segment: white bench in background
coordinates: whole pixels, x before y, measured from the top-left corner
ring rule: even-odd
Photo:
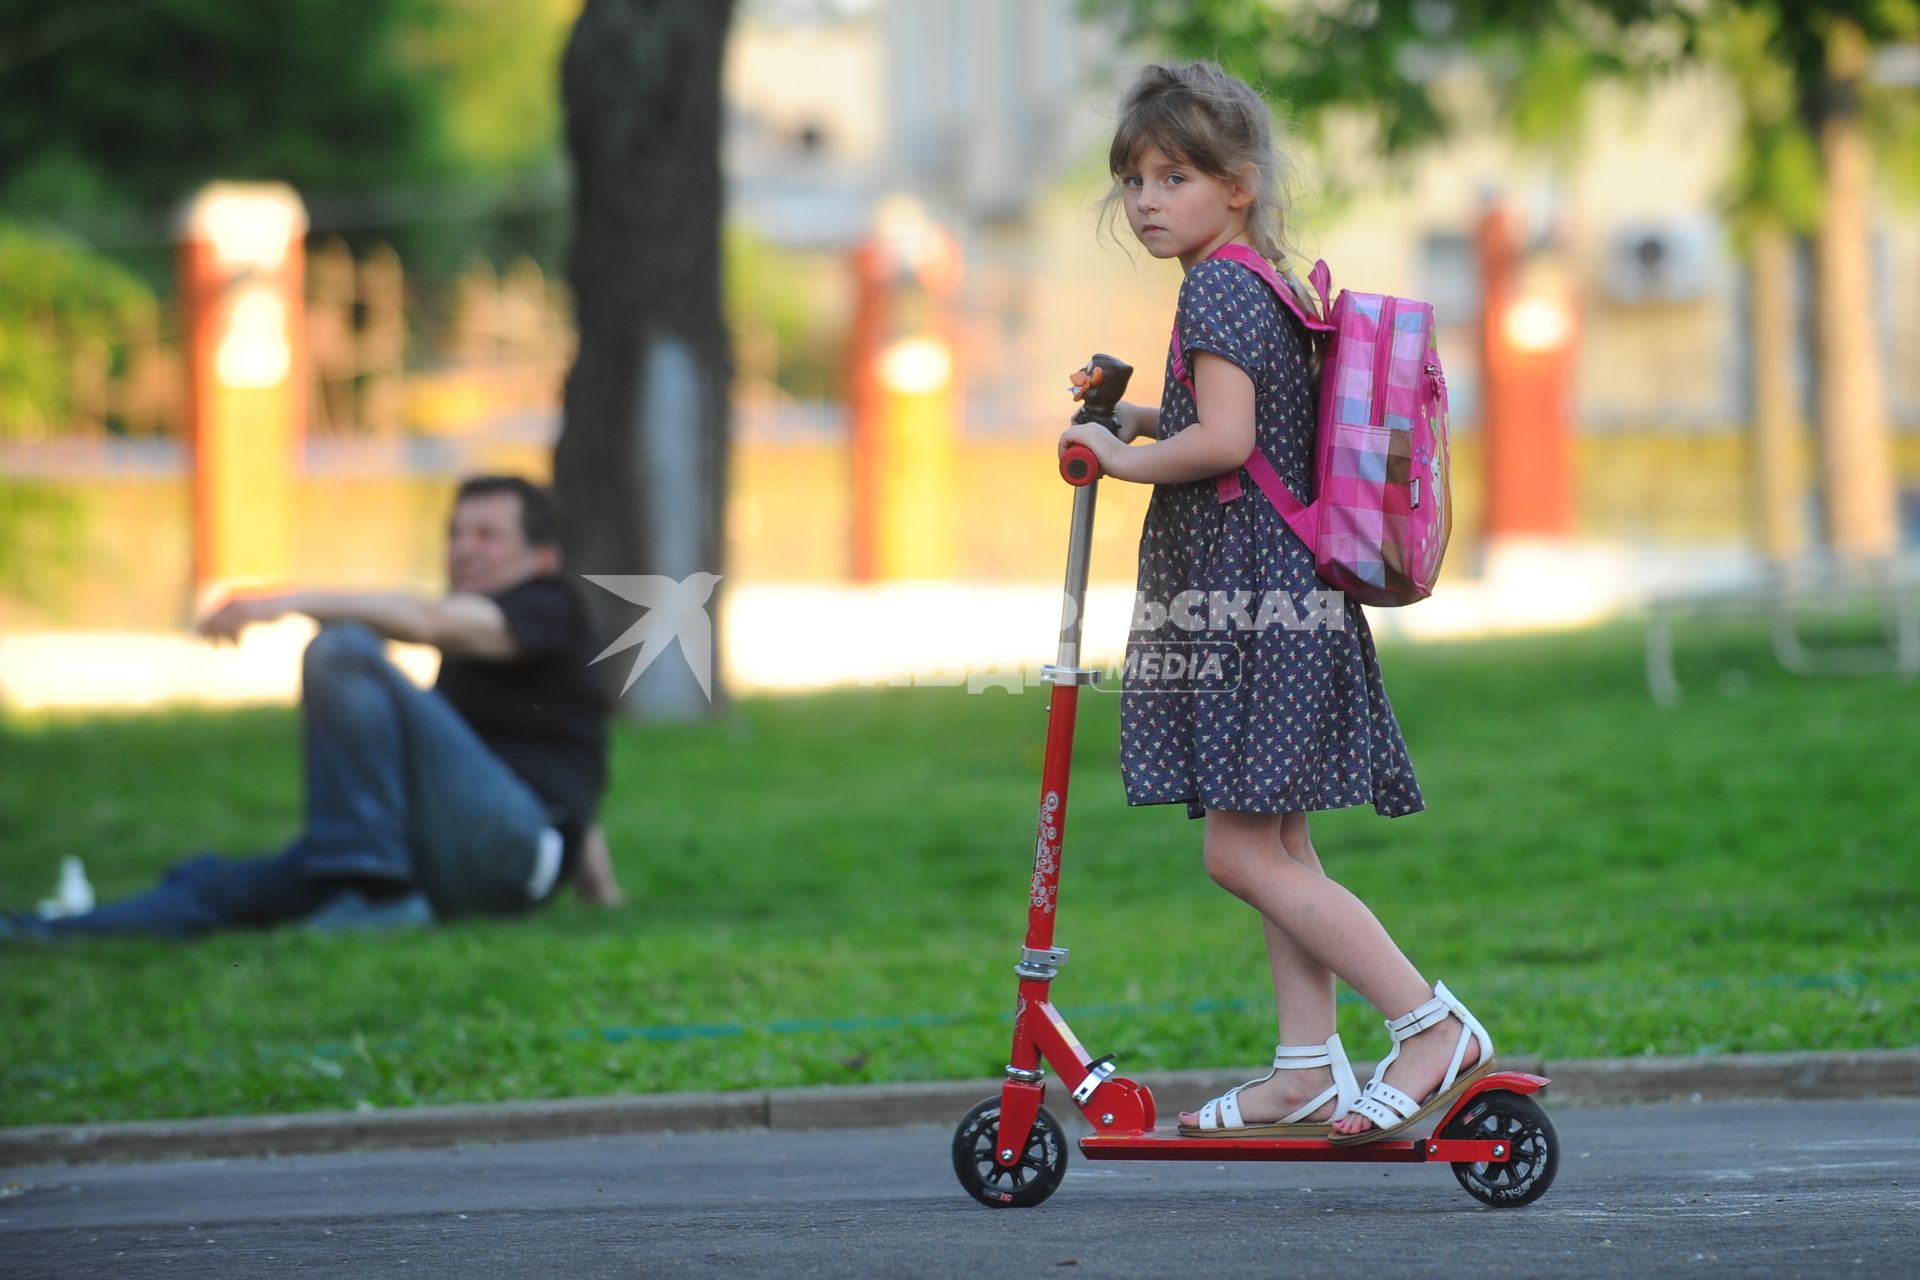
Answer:
[[[1645,665],[1648,688],[1656,703],[1670,707],[1680,702],[1681,688],[1673,667],[1673,629],[1677,619],[1711,615],[1765,617],[1773,656],[1784,670],[1800,676],[1897,674],[1909,681],[1920,672],[1920,558],[1871,561],[1813,557],[1778,564],[1747,583],[1655,596],[1646,603]],[[1880,643],[1812,646],[1802,636],[1802,620],[1823,611],[1830,616],[1842,609],[1856,609],[1867,602],[1879,607],[1882,634]]]

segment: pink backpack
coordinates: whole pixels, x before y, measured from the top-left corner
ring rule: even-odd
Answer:
[[[1256,484],[1315,555],[1318,577],[1363,604],[1388,607],[1414,603],[1431,595],[1451,529],[1445,380],[1436,348],[1431,304],[1412,300],[1343,290],[1329,310],[1327,301],[1330,273],[1322,260],[1308,276],[1319,295],[1321,320],[1256,250],[1230,243],[1211,256],[1240,263],[1254,272],[1310,331],[1330,334],[1317,391],[1316,500],[1303,506],[1292,494],[1257,446],[1243,465]],[[1215,478],[1219,502],[1231,502],[1243,494],[1237,470]],[[1192,392],[1193,383],[1183,357],[1176,320],[1172,351],[1174,376]]]

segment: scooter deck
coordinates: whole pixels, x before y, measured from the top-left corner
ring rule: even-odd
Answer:
[[[1524,1072],[1495,1071],[1475,1082],[1473,1087],[1432,1123],[1432,1132],[1416,1139],[1383,1139],[1373,1143],[1337,1146],[1321,1138],[1205,1138],[1189,1136],[1172,1126],[1131,1134],[1092,1134],[1078,1141],[1084,1158],[1125,1160],[1304,1161],[1371,1163],[1505,1163],[1510,1157],[1510,1145],[1497,1139],[1448,1139],[1437,1136],[1454,1116],[1467,1108],[1479,1095],[1504,1089],[1523,1094],[1535,1092],[1551,1083],[1546,1077]]]
[[[1079,1148],[1086,1159],[1305,1162],[1408,1163],[1442,1162],[1503,1163],[1509,1157],[1505,1144],[1489,1140],[1385,1139],[1369,1144],[1336,1146],[1322,1139],[1276,1138],[1198,1138],[1181,1134],[1175,1127],[1131,1135],[1090,1135],[1079,1140]]]

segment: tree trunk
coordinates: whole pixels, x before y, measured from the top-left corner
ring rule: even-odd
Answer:
[[[568,42],[561,73],[567,138],[574,174],[574,233],[570,271],[580,346],[565,389],[563,429],[554,454],[555,485],[567,513],[566,560],[569,574],[639,576],[677,583],[724,570],[723,512],[728,458],[731,355],[721,296],[721,66],[733,0],[588,0]],[[704,656],[682,617],[667,629],[680,645],[632,647],[602,663],[610,691],[621,691],[638,661],[647,663],[620,701],[624,714],[684,719],[706,715],[720,702],[717,643]],[[642,620],[658,592],[589,589],[600,636],[609,641]],[[713,618],[718,606],[695,589],[693,605]]]
[[[1881,557],[1897,551],[1898,535],[1888,418],[1884,398],[1870,256],[1871,164],[1860,108],[1861,82],[1868,68],[1869,47],[1859,28],[1850,22],[1835,21],[1827,37],[1829,78],[1818,136],[1826,177],[1826,203],[1816,242],[1817,266],[1816,305],[1819,421],[1831,546],[1841,556]]]
[[[1768,222],[1754,228],[1749,249],[1753,412],[1752,435],[1752,468],[1755,524],[1758,544],[1770,562],[1792,559],[1804,549],[1803,506],[1805,483],[1801,417],[1793,377],[1795,354],[1793,243],[1782,225]]]

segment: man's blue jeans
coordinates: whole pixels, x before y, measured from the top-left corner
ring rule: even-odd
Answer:
[[[381,638],[359,623],[325,627],[304,652],[302,697],[307,811],[305,832],[279,854],[238,861],[207,855],[174,865],[154,890],[80,916],[49,922],[48,932],[58,935],[151,934],[186,938],[223,927],[272,925],[307,916],[348,886],[395,894],[422,890],[442,917],[526,909],[539,843],[551,817],[536,793],[491,752],[441,694],[417,687],[385,658]]]

